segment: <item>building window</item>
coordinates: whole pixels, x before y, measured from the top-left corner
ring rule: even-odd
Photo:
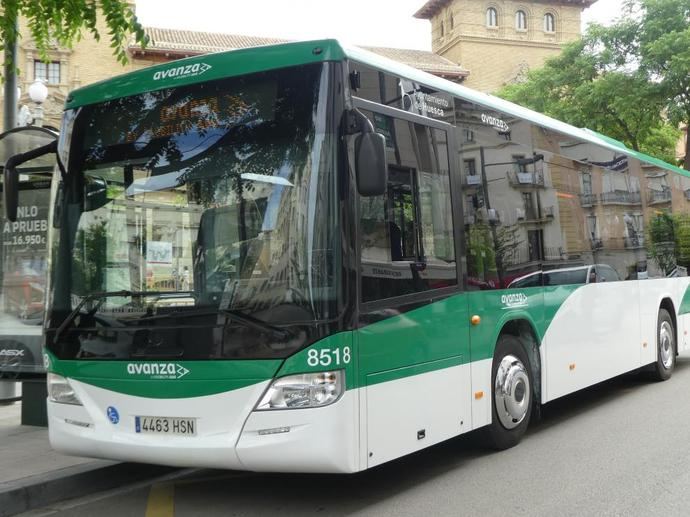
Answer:
[[[487,9],[486,14],[486,23],[487,27],[496,27],[498,26],[498,22],[497,11],[495,8],[491,7]]]
[[[60,84],[60,62],[52,62],[46,63],[39,60],[34,60],[34,78],[43,80],[49,84]]]
[[[526,21],[527,19],[526,14],[523,10],[519,10],[516,12],[515,19],[515,26],[517,30],[525,30],[527,29],[527,25]]]
[[[477,172],[476,167],[476,161],[473,157],[472,159],[465,159],[464,162],[464,172],[466,176],[476,176]]]
[[[442,38],[445,35],[444,24],[442,20],[440,23],[440,31]]]
[[[449,29],[451,32],[454,28],[454,18],[452,13],[450,13],[449,16]]]
[[[544,31],[547,32],[551,32],[549,33],[555,32],[555,18],[553,14],[549,13],[548,13],[544,15]]]

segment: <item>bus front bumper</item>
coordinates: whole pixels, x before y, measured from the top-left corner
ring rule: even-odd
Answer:
[[[150,399],[126,395],[71,381],[82,402],[82,406],[48,402],[49,437],[52,448],[66,454],[115,460],[176,466],[280,472],[354,472],[359,470],[359,431],[356,390],[347,392],[334,404],[321,408],[266,411],[252,411],[268,385],[267,381],[234,391],[209,396],[181,399]],[[175,418],[195,418],[197,434],[190,436],[137,433],[135,422],[137,416],[161,416]]]

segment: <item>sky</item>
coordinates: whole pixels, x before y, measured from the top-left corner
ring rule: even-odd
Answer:
[[[392,47],[431,50],[430,21],[414,19],[413,15],[427,0],[193,0],[136,0],[138,18],[145,26],[270,37],[299,40],[334,37],[356,45]],[[620,14],[622,0],[599,0],[583,13],[583,23],[594,21],[605,24],[610,22]]]

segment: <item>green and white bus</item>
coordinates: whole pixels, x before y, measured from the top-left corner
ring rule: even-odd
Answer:
[[[671,213],[690,212],[690,179],[687,172],[626,148],[617,142],[330,39],[248,49],[195,57],[134,72],[79,89],[68,97],[59,142],[35,153],[55,151],[60,160],[52,186],[50,283],[44,330],[50,440],[54,449],[68,454],[182,466],[300,472],[358,472],[481,427],[489,443],[500,450],[517,444],[540,405],[617,375],[640,369],[662,381],[672,375],[677,353],[688,347],[689,282],[677,260],[682,251],[668,232]],[[5,167],[6,207],[13,218],[13,172],[25,157],[19,156]]]

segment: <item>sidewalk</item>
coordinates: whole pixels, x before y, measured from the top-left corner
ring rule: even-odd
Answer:
[[[47,428],[20,425],[21,402],[8,405],[0,405],[0,517],[5,517],[60,501],[112,488],[144,479],[160,476],[170,472],[173,468],[131,463],[124,463],[67,456],[57,453],[50,448]]]
[[[43,474],[57,472],[78,465],[89,465],[94,468],[104,467],[114,463],[84,458],[66,456],[52,451],[48,442],[48,432],[47,428],[20,425],[21,402],[4,406],[0,404],[0,493],[5,483]]]

